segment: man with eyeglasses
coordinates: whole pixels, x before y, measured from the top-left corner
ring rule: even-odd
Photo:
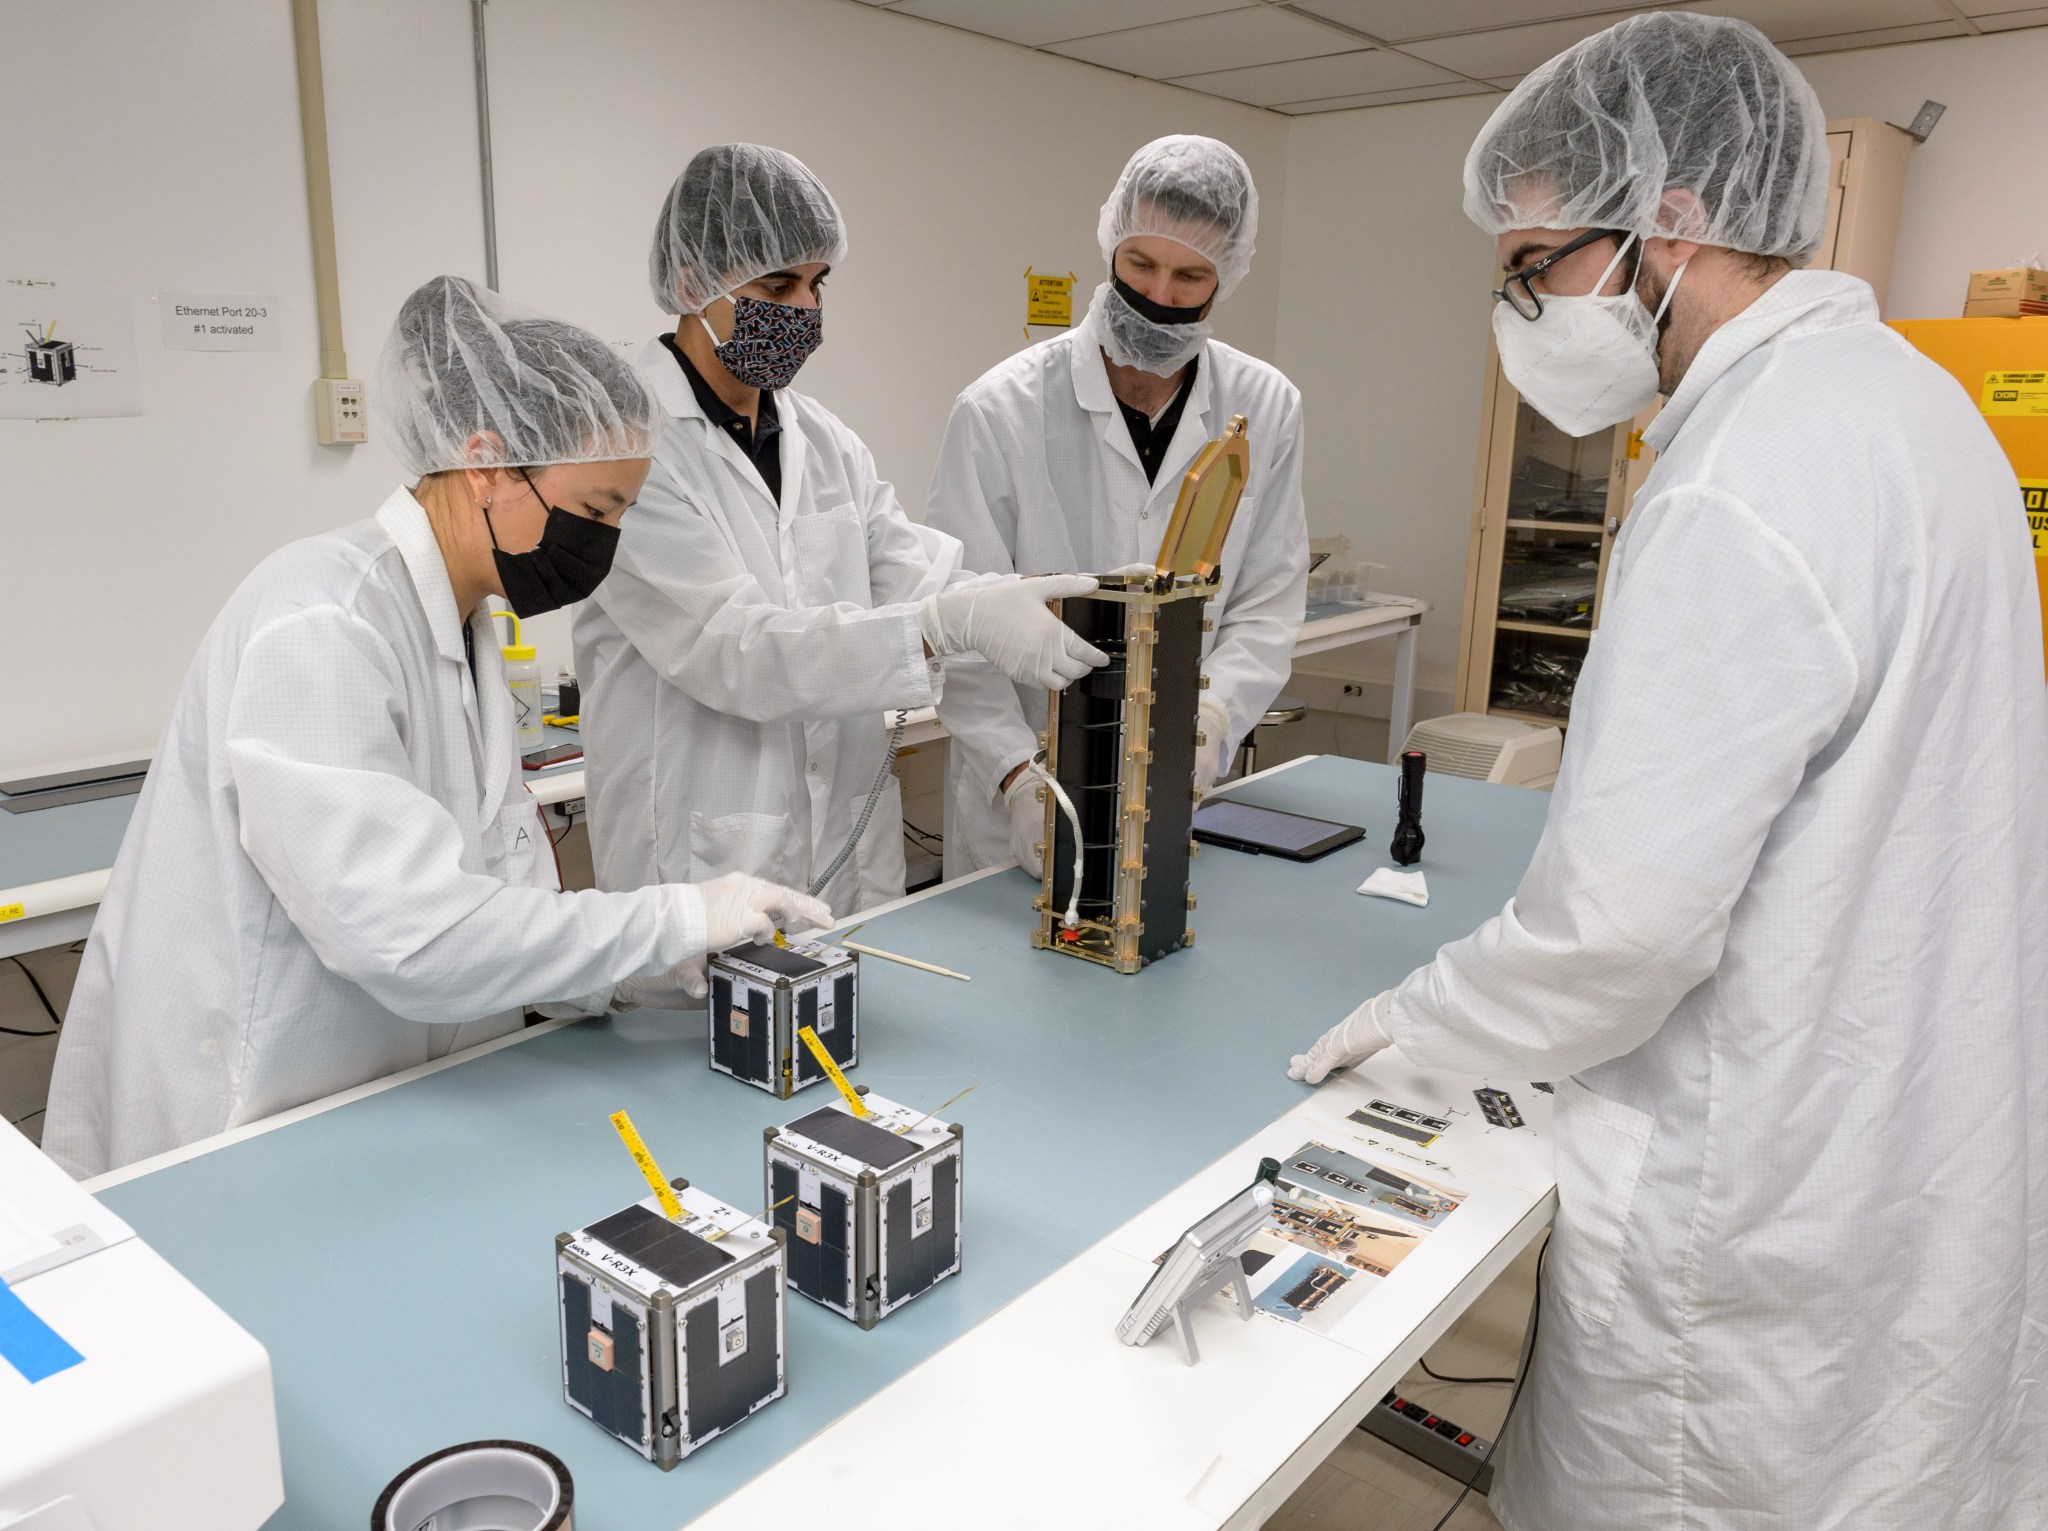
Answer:
[[[1747,23],[1665,11],[1623,21],[1529,75],[1490,119],[1466,162],[1467,214],[1496,237],[1506,277],[1492,315],[1504,373],[1532,407],[1575,435],[1613,426],[1665,394],[1647,439],[1660,455],[1612,552],[1600,630],[1576,687],[1570,738],[1543,837],[1505,911],[1322,1037],[1290,1070],[1313,1083],[1396,1042],[1410,1062],[1473,1074],[1554,1081],[1558,1221],[1548,1249],[1528,1392],[1504,1433],[1494,1512],[1509,1531],[1743,1531],[1761,1527],[2014,1531],[2048,1518],[2048,945],[2029,927],[2048,903],[2048,714],[2025,518],[2013,474],[1968,396],[1888,329],[1859,278],[1808,269],[1827,223],[1825,116],[1809,84]]]

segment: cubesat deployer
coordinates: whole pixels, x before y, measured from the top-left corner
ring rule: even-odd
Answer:
[[[1236,415],[1223,437],[1204,446],[1185,475],[1152,574],[1103,578],[1097,592],[1060,602],[1060,614],[1070,627],[1109,656],[1109,662],[1048,699],[1048,721],[1041,742],[1047,776],[1043,879],[1034,945],[1084,958],[1129,974],[1193,941],[1189,864],[1195,850],[1190,831],[1197,798],[1192,782],[1198,748],[1220,745],[1198,734],[1206,603],[1219,590],[1223,548],[1250,469],[1246,419]]]

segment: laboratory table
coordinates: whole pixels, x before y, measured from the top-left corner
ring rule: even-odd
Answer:
[[[1365,1082],[1339,1080],[1318,1093],[1285,1078],[1286,1058],[1365,998],[1501,908],[1534,850],[1549,795],[1444,778],[1429,793],[1426,909],[1355,896],[1393,829],[1397,776],[1386,766],[1313,756],[1247,780],[1244,800],[1365,824],[1367,839],[1310,865],[1207,848],[1194,862],[1197,943],[1131,977],[1031,948],[1033,883],[1012,867],[980,874],[874,911],[860,941],[971,974],[971,984],[865,958],[858,1082],[901,1102],[935,1106],[970,1083],[980,1087],[945,1113],[966,1128],[964,1269],[867,1332],[792,1293],[786,1396],[665,1474],[574,1413],[561,1396],[552,1240],[646,1194],[607,1117],[626,1108],[664,1168],[739,1206],[754,1205],[762,1187],[762,1131],[823,1105],[822,1087],[787,1103],[707,1070],[702,1018],[656,1012],[542,1027],[102,1177],[88,1187],[268,1347],[274,1364],[287,1494],[272,1531],[359,1526],[382,1485],[409,1462],[454,1441],[503,1436],[542,1443],[572,1468],[578,1523],[611,1531],[670,1531],[759,1480],[717,1524],[765,1524],[763,1509],[850,1525],[902,1524],[890,1500],[863,1492],[782,1503],[769,1470],[811,1464],[800,1481],[832,1494],[818,1454],[850,1441],[881,1483],[954,1482],[968,1468],[989,1502],[954,1504],[951,1520],[982,1525],[1101,1524],[1062,1476],[1059,1442],[1108,1449],[1138,1393],[1088,1386],[1032,1420],[1039,1439],[970,1429],[980,1409],[1061,1392],[1061,1356],[1152,1378],[1149,1387],[1203,1400],[1209,1429],[1263,1443],[1160,1478],[1160,1525],[1253,1525],[1547,1219],[1554,1202],[1547,1150],[1523,1152],[1527,1216],[1419,1299],[1372,1354],[1342,1352],[1272,1321],[1205,1328],[1209,1393],[1191,1390],[1168,1339],[1132,1351],[1109,1333],[1145,1265],[1102,1263],[1105,1237],[1285,1114]],[[1008,1336],[1001,1366],[974,1364],[925,1395],[918,1378],[973,1359],[975,1335]],[[1035,1346],[1017,1335],[1035,1312],[1060,1331]],[[1126,1473],[1125,1493],[1146,1491],[1156,1454]],[[1264,1386],[1223,1387],[1246,1364],[1265,1367]],[[1094,1327],[1067,1321],[1079,1291]],[[946,1472],[926,1472],[943,1434]]]

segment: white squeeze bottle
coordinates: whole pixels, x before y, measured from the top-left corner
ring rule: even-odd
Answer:
[[[513,701],[518,750],[523,753],[541,748],[544,741],[543,707],[541,691],[542,677],[535,647],[524,644],[519,618],[509,610],[493,613],[508,618],[513,624],[514,642],[501,648],[507,682]]]

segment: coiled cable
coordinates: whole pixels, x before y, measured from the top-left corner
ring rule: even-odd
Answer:
[[[863,807],[845,843],[832,861],[807,890],[810,896],[817,897],[850,857],[867,829],[897,758],[909,716],[908,709],[898,709],[889,739],[884,761],[870,789]]]

